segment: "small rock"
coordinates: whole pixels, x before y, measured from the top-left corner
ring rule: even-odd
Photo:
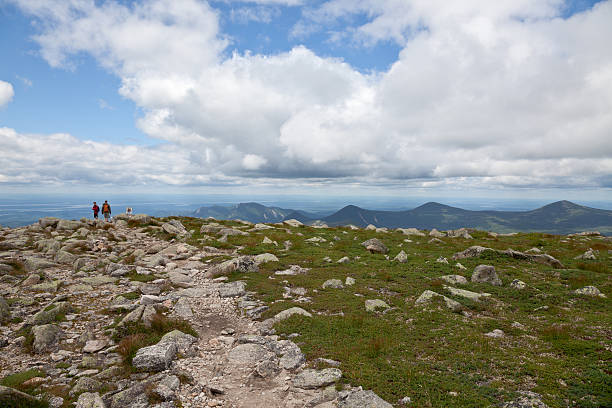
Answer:
[[[485,336],[493,338],[501,338],[505,335],[503,331],[499,329],[494,329],[494,330],[485,334]]]
[[[293,380],[293,385],[298,388],[307,389],[314,389],[326,386],[334,383],[342,377],[342,372],[336,368],[330,368],[326,369],[320,370],[307,369],[296,375]]]
[[[347,286],[351,286],[355,284],[356,282],[354,278],[350,277],[346,277],[345,281],[345,285]]]
[[[490,265],[478,265],[474,270],[471,279],[472,282],[483,283],[488,283],[495,286],[501,286],[503,281],[498,277],[494,267]]]
[[[337,279],[329,279],[322,284],[322,288],[325,289],[329,288],[336,289],[341,289],[344,287],[341,280]]]
[[[376,309],[380,308],[387,309],[391,307],[382,300],[378,299],[367,299],[369,300],[365,300],[365,307],[366,311],[370,312],[374,312]]]
[[[140,369],[148,371],[161,371],[167,369],[172,361],[175,357],[178,349],[176,344],[171,342],[161,342],[157,344],[139,349],[133,359],[132,364],[136,369]]]
[[[599,289],[594,286],[588,286],[581,288],[574,291],[575,294],[591,296],[597,296],[602,298],[606,298],[606,295],[600,292]]]
[[[516,279],[515,279],[510,283],[510,287],[515,289],[520,290],[524,289],[526,286],[526,285],[523,281]]]
[[[103,339],[98,339],[100,340],[88,340],[83,348],[83,352],[86,353],[94,353],[99,351],[106,347],[108,343],[107,341]]]
[[[392,259],[395,261],[402,263],[406,263],[408,259],[408,257],[406,253],[402,250]]]

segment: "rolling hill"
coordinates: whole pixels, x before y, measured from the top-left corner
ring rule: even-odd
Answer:
[[[372,224],[378,227],[431,229],[436,228],[442,230],[455,229],[463,227],[480,229],[502,233],[535,231],[548,233],[565,234],[589,230],[597,230],[606,235],[612,234],[612,211],[592,208],[565,201],[560,201],[529,211],[473,211],[449,206],[434,202],[429,202],[411,210],[399,211],[381,211],[364,209],[353,205],[349,205],[330,215],[322,217],[318,214],[311,214],[303,211],[264,206],[256,203],[239,204],[229,207],[203,207],[197,210],[194,215],[200,217],[212,217],[220,219],[241,219],[253,222],[277,222],[293,218],[307,224],[320,220],[331,226],[347,225],[351,224],[362,227]]]

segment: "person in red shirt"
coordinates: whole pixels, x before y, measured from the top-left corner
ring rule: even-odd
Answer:
[[[100,210],[100,209],[96,202],[93,202],[93,207],[92,207],[94,219],[98,219],[98,214]]]

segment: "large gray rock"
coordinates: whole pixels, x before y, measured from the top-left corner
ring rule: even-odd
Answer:
[[[270,352],[267,348],[259,344],[248,343],[246,344],[241,344],[237,346],[228,353],[228,360],[234,364],[247,365],[253,365],[262,361],[270,360],[274,357],[274,353]]]
[[[455,253],[452,258],[455,260],[480,256],[484,252],[488,251],[518,259],[530,260],[542,264],[547,264],[557,269],[564,269],[565,267],[562,263],[553,257],[547,254],[534,254],[521,252],[510,249],[504,250],[500,250],[479,246],[472,246],[461,252]]]
[[[425,234],[417,229],[415,228],[397,228],[396,231],[403,233],[404,235],[425,236]]]
[[[322,288],[325,289],[329,288],[336,289],[341,289],[344,287],[342,281],[338,279],[328,279],[330,280],[326,280],[322,285]]]
[[[82,377],[77,379],[75,383],[69,394],[71,396],[76,396],[82,393],[87,392],[89,393],[98,391],[102,388],[103,384],[99,381],[93,378],[89,377]]]
[[[176,269],[169,272],[168,277],[172,285],[176,287],[184,288],[188,288],[193,286],[193,279],[183,270]]]
[[[168,368],[175,357],[178,350],[177,345],[173,342],[161,342],[154,345],[142,348],[138,350],[132,361],[132,365],[137,369],[148,371],[161,371]]]
[[[387,308],[391,307],[382,300],[378,299],[367,299],[369,300],[365,300],[365,307],[366,311],[371,312],[377,311],[375,310],[377,309],[389,309]]]
[[[113,395],[110,401],[110,408],[127,408],[125,407],[134,408],[140,408],[149,407],[148,402],[148,398],[145,392],[145,383],[140,382],[129,388],[118,393]]]
[[[205,276],[208,277],[213,277],[221,275],[225,275],[236,271],[245,273],[252,272],[259,272],[258,263],[253,256],[242,256],[224,262],[220,264],[216,265],[209,269]]]
[[[376,238],[372,238],[361,243],[361,245],[365,247],[369,252],[374,253],[378,253],[385,254],[389,252],[389,250],[380,240]]]
[[[75,408],[107,408],[104,402],[98,393],[84,392],[86,393],[81,394],[78,399],[76,403]]]
[[[296,314],[308,317],[312,317],[312,314],[301,308],[297,307],[293,307],[288,309],[287,309],[280,312],[274,317],[275,322],[279,322],[288,318]]]
[[[45,217],[40,219],[39,220],[39,225],[43,228],[50,227],[55,228],[60,220],[59,218],[55,217]]]
[[[57,264],[48,260],[43,258],[33,257],[26,257],[24,263],[27,271],[37,271],[57,266]]]
[[[298,227],[303,226],[303,223],[295,219],[287,219],[289,220],[284,220],[283,223],[292,227]]]
[[[231,282],[223,284],[219,287],[219,294],[221,298],[234,297],[243,296],[245,293],[246,283],[242,281],[234,281],[236,282]]]
[[[474,270],[471,279],[472,282],[481,283],[488,283],[495,286],[501,286],[503,281],[498,277],[494,267],[490,265],[478,265]]]
[[[32,332],[34,339],[32,348],[34,352],[39,354],[47,352],[56,348],[62,332],[60,328],[56,325],[52,324],[47,324],[45,325],[35,326],[32,328]]]
[[[76,230],[84,226],[84,224],[78,221],[75,221],[62,219],[58,221],[56,228],[58,230]]]
[[[257,264],[260,264],[270,262],[278,262],[279,260],[275,255],[268,253],[264,253],[262,254],[256,255],[254,259]]]
[[[473,238],[465,228],[459,228],[461,229],[447,231],[447,235],[448,237],[457,238],[471,239]]]
[[[158,344],[173,344],[177,346],[178,351],[183,353],[193,344],[197,341],[197,338],[189,334],[184,333],[178,330],[173,330],[162,337]]]
[[[189,300],[184,297],[180,297],[174,306],[173,313],[178,317],[186,320],[194,316]]]
[[[598,297],[606,298],[606,296],[600,292],[600,291],[597,287],[593,286],[588,286],[581,288],[574,291],[575,294]]]
[[[480,301],[482,297],[483,298],[490,297],[490,293],[478,293],[462,289],[446,286],[444,286],[445,289],[449,291],[452,295],[457,296],[463,297],[474,301]]]
[[[32,406],[36,403],[40,403],[35,397],[12,388],[0,385],[0,407],[22,407]]]
[[[446,236],[446,234],[441,232],[434,228],[430,231],[429,236],[437,238],[441,238]]]
[[[10,309],[6,300],[1,296],[0,297],[0,324],[2,324],[10,320],[11,315],[10,310]]]
[[[70,312],[71,308],[70,303],[66,302],[57,302],[41,310],[34,315],[31,319],[31,324],[36,325],[41,325],[50,323],[56,320],[59,316],[64,315]]]
[[[460,303],[454,300],[430,290],[425,290],[415,302],[416,305],[424,305],[430,303],[433,299],[441,297],[445,303],[446,307],[450,309],[455,312],[461,311],[462,307]]]
[[[581,260],[579,259],[586,260],[596,260],[596,257],[593,250],[590,247],[589,250],[588,250],[582,254],[574,258],[574,259]]]
[[[395,261],[402,263],[406,263],[408,259],[408,257],[405,251],[401,250],[393,259]]]
[[[341,399],[337,405],[340,408],[392,408],[393,406],[389,403],[385,401],[377,395],[371,390],[357,390],[359,391],[350,392],[346,397]]]
[[[161,225],[162,229],[166,232],[171,235],[180,236],[186,236],[190,235],[189,233],[180,221],[176,220],[171,220],[168,222]]]
[[[440,278],[448,283],[453,284],[467,284],[468,282],[466,278],[460,275],[444,275],[446,276],[441,276]]]
[[[341,370],[334,368],[326,368],[328,369],[319,370],[307,369],[296,375],[293,380],[293,385],[298,388],[307,389],[314,389],[326,386],[337,382],[342,376]]]
[[[59,250],[55,255],[54,260],[59,263],[62,264],[66,264],[73,265],[73,264],[77,258],[77,256],[73,254],[63,250]]]

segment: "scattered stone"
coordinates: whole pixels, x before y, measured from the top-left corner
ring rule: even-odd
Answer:
[[[487,297],[492,296],[488,293],[478,293],[462,289],[446,286],[444,286],[445,289],[449,291],[452,295],[457,296],[463,297],[474,301],[480,301],[482,297]]]
[[[277,314],[274,318],[275,322],[279,322],[288,318],[296,314],[297,314],[308,317],[312,317],[312,314],[301,308],[297,307],[294,307],[284,310]]]
[[[422,232],[415,228],[397,228],[396,231],[398,231],[404,234],[404,235],[425,236],[425,233]]]
[[[600,291],[597,287],[593,286],[585,286],[587,287],[580,288],[575,290],[574,293],[576,294],[596,297],[606,298],[606,295],[600,292]]]
[[[474,270],[471,279],[472,282],[481,283],[488,283],[495,286],[501,286],[503,281],[498,277],[494,267],[490,265],[478,265]]]
[[[337,261],[337,263],[342,264],[346,264],[350,262],[350,258],[346,256],[345,256],[341,258]]]
[[[595,260],[597,259],[595,255],[593,250],[590,247],[588,250],[581,255],[578,256],[573,259],[582,260]]]
[[[176,269],[169,272],[168,275],[171,284],[176,287],[183,288],[188,288],[193,286],[193,282],[191,277],[184,271],[180,269]]]
[[[245,294],[246,282],[242,281],[236,281],[228,283],[222,284],[219,289],[219,294],[221,298],[234,297],[242,296]]]
[[[344,287],[341,280],[337,279],[329,279],[322,284],[322,288],[325,289],[329,288],[336,289],[341,289]]]
[[[298,388],[307,389],[314,389],[326,386],[334,383],[342,377],[342,372],[336,368],[326,368],[328,369],[319,370],[307,369],[296,375],[293,380],[293,385]]]
[[[0,298],[0,324],[2,324],[10,320],[11,316],[10,308],[9,307],[7,302],[1,295]]]
[[[40,404],[40,403],[35,397],[12,388],[0,385],[0,406],[15,407],[19,407],[36,406]]]
[[[270,352],[267,348],[261,345],[252,343],[248,343],[244,344],[241,344],[232,349],[228,354],[228,360],[233,363],[241,365],[253,365],[263,361],[269,361],[274,357],[274,353]]]
[[[346,277],[345,281],[345,285],[347,286],[351,286],[355,284],[356,283],[355,279],[349,276],[350,277]]]
[[[25,258],[24,264],[27,271],[31,271],[36,272],[40,270],[51,268],[57,266],[57,264],[42,258],[34,257],[29,256]]]
[[[565,269],[565,266],[559,261],[553,257],[547,254],[532,254],[516,251],[511,249],[503,250],[497,250],[480,246],[472,246],[465,250],[454,254],[452,258],[455,260],[480,256],[484,251],[491,251],[495,253],[508,256],[517,259],[523,259],[532,261],[543,264],[547,264],[557,269]]]
[[[279,260],[275,255],[268,253],[264,253],[255,256],[254,259],[257,264],[267,263],[268,262],[278,262]]]
[[[161,341],[154,345],[142,348],[138,350],[132,361],[133,368],[149,371],[161,371],[167,369],[172,361],[175,357],[177,352],[177,345],[172,342],[163,342]]]
[[[436,262],[440,263],[447,264],[449,263],[447,259],[445,257],[439,256],[441,257],[437,258]]]
[[[447,236],[452,238],[456,238],[473,239],[473,237],[471,236],[466,228],[462,228],[454,230],[450,230],[446,232]]]
[[[485,332],[485,336],[493,338],[501,338],[505,335],[503,331],[499,329],[494,329],[493,331],[486,333]]]
[[[402,250],[392,259],[395,261],[402,263],[406,263],[408,259],[408,257],[406,253]]]
[[[415,302],[415,305],[422,305],[430,303],[434,298],[441,297],[444,301],[447,307],[453,311],[453,312],[457,312],[461,311],[462,307],[460,303],[454,300],[430,290],[425,290],[419,297]]]
[[[32,348],[34,352],[40,354],[48,352],[57,347],[57,344],[62,333],[60,327],[54,324],[47,324],[43,325],[35,326],[32,328],[32,332],[34,339]]]
[[[339,401],[337,405],[338,408],[392,408],[393,406],[389,403],[385,401],[377,395],[371,390],[367,390],[358,389],[357,391],[351,392]],[[406,397],[399,403],[404,404],[410,402],[410,398]]]
[[[524,289],[526,286],[525,282],[522,281],[518,279],[514,279],[510,284],[510,287],[515,289],[520,290]]]
[[[88,340],[83,348],[83,352],[86,353],[95,353],[101,350],[107,346],[108,345],[108,341],[104,339],[100,339],[96,340]]]
[[[369,300],[365,300],[365,307],[366,311],[371,312],[373,312],[380,308],[385,309],[387,309],[391,307],[382,300],[378,299],[367,299]]]
[[[276,271],[275,274],[280,276],[287,275],[292,276],[290,275],[306,274],[309,270],[309,268],[303,268],[298,265],[291,265],[289,269],[284,270],[280,271]]]
[[[460,275],[445,275],[440,277],[440,278],[448,283],[453,284],[467,284],[468,282],[466,278]]]
[[[294,227],[298,227],[303,226],[303,223],[295,219],[290,219],[288,220],[284,220],[283,223],[289,226]]]
[[[389,252],[389,250],[380,240],[376,238],[372,238],[361,243],[361,245],[365,247],[369,252],[374,253],[378,253],[385,254]]]
[[[83,376],[85,377],[78,378],[75,383],[69,394],[71,396],[76,396],[82,393],[86,392],[90,393],[95,392],[101,389],[103,385],[101,382],[93,378]]]
[[[436,238],[441,238],[446,236],[446,234],[438,231],[438,230],[434,228],[430,231],[429,236]]]

